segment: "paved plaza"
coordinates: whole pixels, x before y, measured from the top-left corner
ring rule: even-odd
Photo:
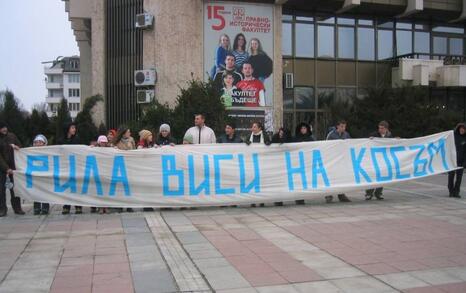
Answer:
[[[354,202],[325,204],[322,197],[307,201],[305,206],[297,206],[290,202],[281,207],[267,206],[262,208],[238,207],[194,209],[128,213],[104,215],[90,214],[86,207],[83,215],[61,215],[61,206],[53,206],[49,216],[32,216],[31,204],[25,204],[26,216],[15,216],[10,209],[7,217],[0,219],[0,292],[64,292],[68,293],[105,292],[113,293],[122,292],[306,292],[466,292],[466,199],[448,199],[445,174],[392,186],[385,189],[385,201],[364,201],[363,192],[347,193]]]

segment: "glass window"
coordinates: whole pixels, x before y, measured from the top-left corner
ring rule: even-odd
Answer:
[[[358,28],[358,59],[361,60],[374,60],[375,58],[375,48],[374,33],[374,29],[370,28]]]
[[[318,108],[320,109],[324,109],[329,107],[333,102],[335,98],[335,88],[318,88],[317,92],[318,102]]]
[[[299,21],[312,21],[310,22],[314,21],[313,17],[301,16],[296,16],[296,20]]]
[[[338,18],[337,21],[338,24],[347,25],[355,25],[355,19],[347,18]]]
[[[334,17],[330,17],[323,16],[319,17],[317,19],[319,23],[332,24],[336,23],[335,22],[335,18]]]
[[[334,43],[334,27],[332,26],[325,26],[319,25],[318,28],[318,57],[331,58],[335,57],[334,48],[335,48]]]
[[[310,124],[311,126],[314,125],[315,113],[316,112],[296,112],[296,120],[297,124],[304,122]],[[294,132],[294,128],[293,131]],[[294,133],[292,134],[294,135]]]
[[[343,58],[354,59],[355,55],[354,48],[354,28],[350,27],[339,27],[338,30],[338,56],[339,58]]]
[[[393,32],[389,30],[378,30],[378,59],[381,60],[393,57]]]
[[[295,53],[296,57],[314,57],[314,24],[296,23],[295,28]]]
[[[309,109],[315,109],[315,105],[314,88],[310,87],[295,87],[294,95],[296,103],[296,109],[308,110]]]
[[[391,21],[379,20],[378,23],[378,27],[381,28],[393,28],[394,23]]]
[[[464,32],[464,28],[454,27],[441,26],[437,26],[432,29],[435,32],[439,32],[454,33],[463,34]]]
[[[398,30],[397,29],[396,34],[397,54],[398,56],[412,53],[412,32],[410,31]]]
[[[286,109],[293,109],[294,107],[294,101],[293,90],[287,89],[288,90],[284,90],[283,97],[283,108]]]
[[[436,54],[446,54],[447,52],[447,38],[445,37],[433,37],[433,53]]]
[[[337,88],[337,101],[340,102],[346,102],[346,101],[351,103],[354,98],[355,98],[356,94],[356,88]]]
[[[396,24],[396,28],[399,29],[412,29],[412,24],[410,23],[397,22]]]
[[[414,35],[414,52],[417,53],[425,53],[429,54],[430,52],[430,33],[426,32],[415,32]]]
[[[284,112],[283,117],[283,126],[285,129],[292,130],[294,127],[293,122],[294,118],[294,114],[291,112]]]
[[[373,26],[373,20],[359,19],[358,22],[359,25],[372,26]]]
[[[282,55],[288,56],[292,55],[292,24],[290,23],[282,23]]]
[[[293,16],[291,15],[283,14],[282,16],[282,20],[288,21],[292,21],[293,20]]]
[[[415,24],[415,29],[418,30],[429,30],[429,26],[426,24]]]
[[[450,38],[449,41],[449,50],[451,55],[463,55],[463,39],[459,38]]]

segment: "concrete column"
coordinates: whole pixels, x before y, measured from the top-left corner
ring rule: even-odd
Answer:
[[[273,58],[274,62],[273,76],[274,78],[274,97],[273,106],[274,128],[275,131],[279,129],[279,127],[283,126],[283,88],[282,84],[283,80],[282,78],[283,74],[282,63],[282,22],[281,24],[282,16],[282,5],[275,5],[274,8],[274,54]]]
[[[144,68],[150,68],[155,67],[158,75],[158,79],[155,89],[155,96],[158,101],[162,103],[168,102],[172,106],[173,106],[180,91],[178,87],[185,87],[188,81],[192,79],[203,79],[203,0],[144,0],[144,9],[146,12],[154,15],[154,28],[143,33],[144,52],[143,57],[143,62]]]
[[[92,3],[92,16],[91,20],[92,28],[91,39],[92,43],[91,47],[92,63],[92,95],[96,95],[99,94],[106,98],[106,74],[105,70],[106,60],[106,27],[105,20],[106,22],[105,0],[94,0]],[[96,125],[100,125],[100,123],[105,122],[105,108],[104,103],[99,103],[93,110],[93,120]]]

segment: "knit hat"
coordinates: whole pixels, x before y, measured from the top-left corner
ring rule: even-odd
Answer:
[[[167,124],[162,124],[159,129],[159,132],[161,132],[165,130],[165,131],[170,132],[170,126]]]
[[[145,140],[151,135],[153,134],[149,131],[144,129],[139,132],[139,136],[141,140]]]
[[[97,140],[97,143],[108,143],[108,140],[106,136],[104,135],[100,135]]]
[[[40,134],[38,135],[34,138],[33,142],[40,141],[41,141],[46,145],[48,144],[48,140],[47,139],[44,135]]]

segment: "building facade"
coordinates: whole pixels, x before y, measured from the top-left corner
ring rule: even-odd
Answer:
[[[191,78],[206,79],[212,61],[207,53],[213,50],[213,38],[227,31],[233,46],[233,37],[243,31],[249,42],[256,37],[267,44],[264,50],[273,62],[273,73],[263,80],[268,101],[263,108],[251,108],[246,110],[264,110],[274,130],[281,126],[292,129],[301,122],[311,122],[320,139],[328,126],[327,109],[333,102],[366,96],[368,88],[410,85],[427,87],[431,99],[443,107],[464,113],[466,104],[465,33],[466,4],[461,0],[275,0],[237,1],[176,0],[66,0],[66,6],[81,53],[82,82],[81,89],[87,95],[102,94],[106,100],[96,115],[96,121],[105,121],[108,126],[113,127],[130,120],[138,119],[142,109],[136,100],[137,88],[134,83],[134,70],[156,68],[158,79],[154,89],[156,100],[173,105],[181,87]],[[135,27],[136,15],[144,12],[155,17],[152,29],[141,30]],[[217,29],[226,20],[225,30]],[[236,25],[242,30],[234,31]]]
[[[47,115],[51,117],[55,116],[62,99],[64,98],[67,102],[70,113],[72,119],[75,119],[81,107],[80,64],[80,56],[72,56],[70,57],[62,57],[52,62],[52,65],[46,65],[44,68],[44,74],[46,75],[45,82],[47,93],[46,101],[47,107]]]

